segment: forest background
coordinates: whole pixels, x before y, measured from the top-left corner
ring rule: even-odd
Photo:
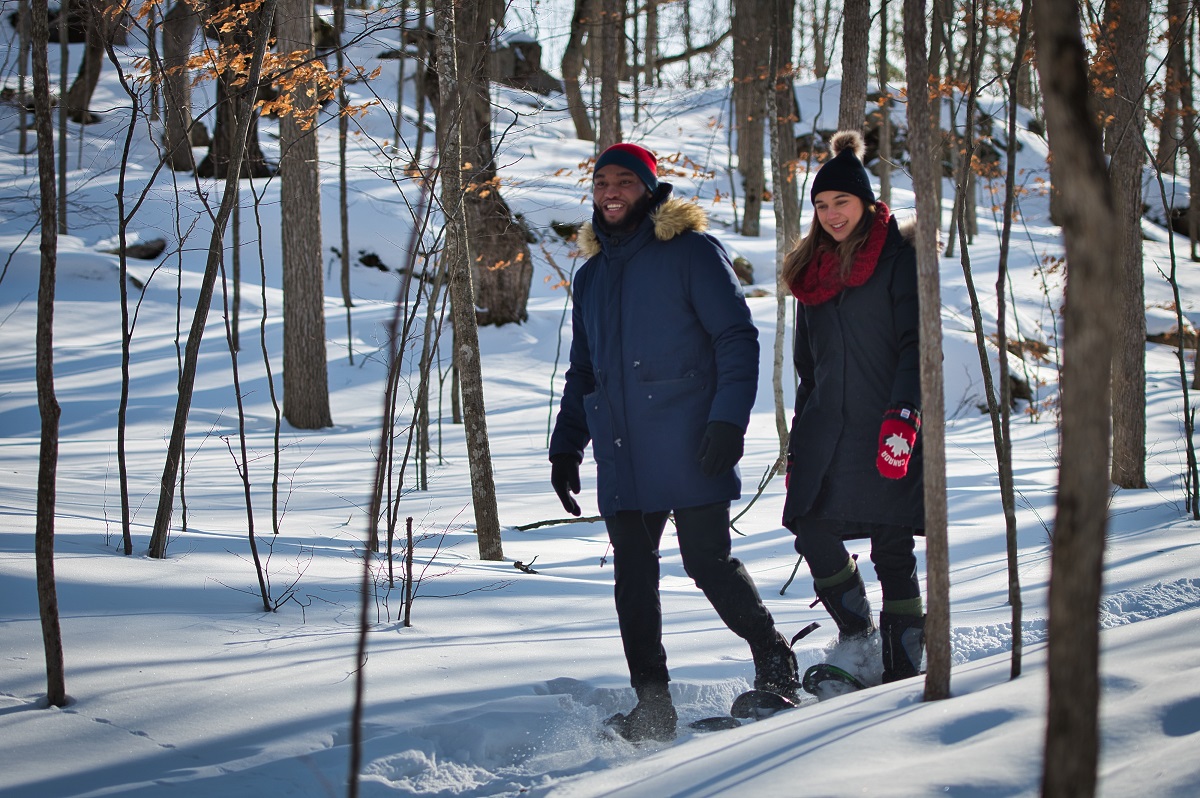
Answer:
[[[855,125],[867,131],[881,194],[925,224],[941,213],[941,258],[925,230],[922,265],[943,361],[925,435],[946,437],[940,523],[925,560],[934,633],[925,688],[874,696],[845,750],[877,750],[920,741],[904,707],[983,692],[1007,669],[1022,698],[935,722],[931,773],[886,759],[863,779],[910,794],[932,791],[1085,794],[1142,783],[1115,743],[1136,727],[1164,759],[1153,775],[1166,794],[1190,794],[1198,779],[1168,753],[1194,739],[1197,700],[1144,675],[1180,672],[1178,630],[1195,609],[1193,526],[1196,483],[1192,450],[1185,259],[1195,252],[1192,216],[1191,8],[1049,4],[1040,37],[1073,28],[1080,58],[1049,71],[1027,49],[1028,7],[858,4],[810,9],[783,3],[603,5],[410,3],[362,10],[266,4],[142,6],[123,19],[84,4],[50,24],[44,4],[7,3],[5,28],[3,341],[6,510],[5,604],[15,676],[5,695],[6,779],[35,795],[188,788],[260,794],[281,780],[304,795],[360,791],[493,795],[531,789],[605,792],[646,772],[620,768],[591,783],[578,776],[646,755],[588,736],[597,716],[626,700],[608,599],[602,524],[565,525],[545,484],[543,430],[561,371],[575,225],[586,216],[590,157],[620,138],[652,145],[683,194],[703,202],[744,269],[763,343],[763,377],[746,466],[745,541],[738,541],[759,580],[783,582],[796,564],[777,521],[780,485],[773,481],[789,400],[788,309],[772,281],[776,257],[808,220],[799,201],[830,131]],[[747,664],[707,619],[680,572],[666,578],[681,629],[675,689],[691,715],[719,710],[745,681]],[[737,732],[760,752],[794,752],[753,778],[837,784],[837,756],[793,757],[803,744],[765,741],[768,725]],[[724,780],[711,742],[688,738],[644,761],[656,773],[671,756],[699,783]],[[1096,617],[1107,627],[1148,620],[1141,656],[1098,661]],[[962,767],[961,742],[983,738],[999,772]],[[267,653],[286,640],[290,676],[264,690]],[[53,738],[81,753],[63,768],[31,753]],[[782,600],[775,613],[797,627],[818,617],[803,602]],[[840,723],[833,712],[785,724],[802,737]],[[1072,125],[1055,124],[1063,100],[1097,102]],[[249,654],[240,667],[204,663],[231,643]],[[987,661],[976,679],[951,684],[949,666]],[[1101,688],[1122,715],[1097,727]],[[1060,690],[1053,686],[1056,618],[1063,635]],[[1074,66],[1081,80],[1072,94],[1054,83]],[[412,626],[423,592],[440,607]],[[932,92],[907,92],[921,63]],[[269,77],[256,109],[244,87]],[[1039,678],[1020,677],[1025,642]],[[23,58],[19,32],[45,44]],[[289,718],[305,705],[319,708],[295,729]],[[1063,305],[1067,264],[1078,301]],[[1047,167],[1084,158],[1052,181]],[[939,125],[911,125],[917,105]],[[973,285],[1003,287],[985,304]],[[121,756],[131,735],[149,748]],[[76,656],[81,685],[65,689]],[[1075,52],[1050,45],[1041,61]]]

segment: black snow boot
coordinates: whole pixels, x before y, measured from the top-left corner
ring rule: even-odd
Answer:
[[[861,575],[855,566],[850,577],[840,583],[822,588],[813,586],[818,598],[837,625],[841,642],[856,638],[865,638],[875,631],[870,605],[865,593],[865,587]]]
[[[754,689],[778,694],[793,701],[797,700],[800,687],[797,660],[793,650],[784,636],[776,631],[775,639],[766,647],[751,647],[755,667]]]
[[[881,641],[883,665],[883,684],[919,675],[925,639],[924,630],[925,616],[904,615],[881,612],[880,617]]]
[[[674,739],[676,735],[677,713],[673,706],[668,686],[664,684],[651,684],[636,688],[639,703],[628,713],[617,713],[605,721],[605,725],[614,729],[621,737],[634,742],[653,740],[666,742]]]

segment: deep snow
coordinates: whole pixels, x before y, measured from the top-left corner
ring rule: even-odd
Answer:
[[[333,429],[282,432],[281,533],[270,537],[272,410],[257,342],[262,301],[269,309],[266,335],[276,381],[281,369],[278,184],[259,181],[261,230],[254,227],[249,183],[243,183],[242,381],[258,537],[276,598],[294,592],[276,613],[263,613],[249,554],[235,463],[237,420],[220,302],[210,316],[190,425],[186,465],[187,529],[175,529],[166,561],[144,557],[176,394],[176,290],[188,325],[209,234],[199,194],[216,203],[221,186],[160,173],[131,227],[140,239],[168,238],[168,257],[130,267],[144,285],[133,342],[128,452],[136,554],[121,557],[115,433],[120,333],[116,256],[115,193],[127,115],[111,64],[107,64],[92,108],[105,112],[101,125],[70,129],[70,235],[60,238],[55,329],[55,383],[62,409],[56,526],[56,569],[71,705],[45,709],[45,677],[32,558],[39,429],[33,366],[38,263],[35,159],[17,154],[16,111],[0,106],[0,250],[0,657],[0,788],[6,796],[321,796],[345,793],[365,517],[383,395],[386,329],[400,277],[356,266],[352,365],[336,278],[329,280],[327,307]],[[500,157],[505,196],[540,236],[528,323],[480,332],[505,561],[478,561],[462,436],[443,400],[429,491],[406,489],[398,514],[414,519],[419,584],[409,629],[399,624],[400,594],[374,575],[362,773],[365,796],[718,796],[1030,796],[1038,794],[1044,729],[1046,592],[1056,483],[1055,364],[1062,273],[1047,267],[1063,250],[1038,190],[1023,197],[1011,265],[1018,320],[1009,331],[1050,345],[1051,359],[1026,364],[1035,395],[1012,422],[1026,652],[1021,677],[1009,679],[1012,626],[991,425],[977,411],[981,383],[962,272],[956,258],[942,261],[954,697],[923,704],[920,679],[873,689],[721,733],[682,732],[672,745],[636,747],[596,735],[601,719],[632,704],[612,606],[610,562],[602,523],[517,527],[563,516],[548,482],[547,428],[565,357],[564,293],[549,259],[568,273],[578,262],[549,224],[586,217],[588,143],[575,140],[559,97],[537,100],[500,90],[500,126],[514,120]],[[1148,490],[1113,490],[1102,611],[1102,797],[1200,794],[1199,546],[1183,499],[1182,393],[1173,349],[1147,345]],[[773,218],[767,206],[761,239],[732,234],[725,91],[655,93],[626,138],[704,164],[712,173],[668,178],[707,206],[720,238],[755,265],[762,296],[749,299],[763,342],[760,390],[742,465],[746,506],[777,451],[771,391]],[[682,722],[721,713],[753,677],[749,651],[721,623],[685,574],[669,534],[662,550],[666,643]],[[804,571],[785,589],[797,560],[779,520],[783,486],[776,479],[738,522],[735,543],[783,630],[824,624],[796,647],[802,668],[823,658],[833,625],[815,608]],[[407,246],[413,186],[385,179],[396,163],[372,141],[391,137],[387,104],[363,116],[351,149],[351,246],[398,265]],[[999,222],[985,193],[971,259],[984,303],[993,308]],[[1170,322],[1166,233],[1158,228],[1146,245],[1147,300],[1152,328]],[[322,129],[325,250],[338,242],[333,125]],[[127,165],[130,196],[146,188],[155,154],[142,125]],[[1029,187],[1045,174],[1045,144],[1025,131],[1020,166]],[[1184,310],[1196,319],[1194,269],[1182,263]],[[803,86],[803,125],[812,125],[819,87]],[[581,505],[594,514],[594,472],[584,467]],[[892,208],[903,217],[914,204],[900,175]],[[355,48],[360,61],[386,46],[393,30]],[[386,62],[374,90],[395,85],[395,62]],[[405,380],[400,417],[406,424],[414,380]],[[273,157],[275,123],[263,122],[262,142]],[[870,562],[862,557],[870,595],[879,602]],[[257,276],[259,246],[266,255],[266,290]],[[824,114],[836,114],[836,89],[825,92]]]

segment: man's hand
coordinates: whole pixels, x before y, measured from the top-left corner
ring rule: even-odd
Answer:
[[[573,454],[563,453],[551,457],[552,466],[551,477],[551,483],[565,510],[574,516],[580,516],[581,512],[579,505],[571,494],[578,494],[581,489],[579,471],[579,463]]]
[[[707,477],[716,477],[732,469],[742,457],[744,450],[744,430],[733,424],[720,421],[713,421],[708,423],[697,457],[701,464],[703,474]]]

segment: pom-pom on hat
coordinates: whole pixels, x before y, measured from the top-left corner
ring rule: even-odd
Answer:
[[[649,191],[653,192],[658,188],[657,169],[657,158],[652,152],[640,146],[629,143],[618,143],[609,147],[601,153],[595,164],[594,173],[608,165],[616,165],[629,170],[638,176],[647,187]]]
[[[865,142],[860,132],[853,130],[843,130],[836,133],[830,138],[830,150],[834,157],[827,161],[818,171],[810,189],[810,200],[814,201],[818,194],[825,191],[839,191],[857,196],[869,205],[876,202],[869,174],[863,163],[866,147]]]

